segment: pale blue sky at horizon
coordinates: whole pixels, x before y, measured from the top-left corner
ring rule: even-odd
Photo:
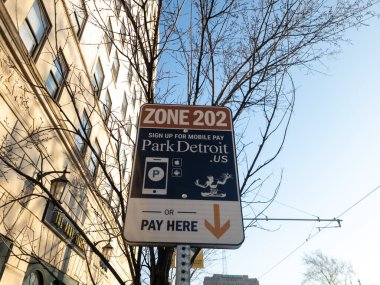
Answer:
[[[346,36],[351,40],[352,44],[343,44],[341,53],[334,58],[325,60],[326,68],[321,70],[327,74],[306,74],[299,73],[294,77],[297,90],[295,110],[291,123],[284,149],[276,161],[268,167],[277,179],[283,169],[283,181],[275,202],[265,214],[269,217],[278,218],[313,218],[313,215],[322,218],[336,218],[380,185],[380,134],[378,125],[380,121],[380,24],[378,17],[370,20],[370,26],[347,32]],[[264,222],[260,223],[272,232],[253,228],[247,231],[245,241],[239,249],[226,251],[227,274],[248,275],[252,278],[258,278],[261,285],[281,285],[301,284],[305,268],[302,263],[303,255],[318,250],[329,256],[350,262],[357,274],[353,284],[359,279],[362,285],[378,285],[378,271],[380,251],[380,232],[378,219],[380,215],[380,188],[340,217],[343,221],[341,228],[330,228],[319,231],[317,227],[323,227],[327,223],[301,222]],[[222,272],[222,260],[209,266],[206,261],[206,276]],[[284,206],[283,204],[302,210],[298,211]],[[316,235],[306,242],[309,236]]]

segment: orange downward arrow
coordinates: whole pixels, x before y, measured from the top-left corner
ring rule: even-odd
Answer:
[[[218,240],[230,227],[230,220],[223,224],[222,228],[221,226],[220,215],[220,209],[219,204],[213,204],[214,214],[214,226],[210,224],[207,220],[203,220],[205,221],[205,226]]]

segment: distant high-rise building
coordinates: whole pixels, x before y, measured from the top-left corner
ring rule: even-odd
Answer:
[[[255,278],[250,278],[246,275],[231,275],[215,274],[211,277],[205,277],[204,280],[203,284],[206,285],[259,285],[259,281]]]

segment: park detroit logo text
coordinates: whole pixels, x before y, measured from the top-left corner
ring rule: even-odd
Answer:
[[[200,136],[183,134],[170,134],[176,141],[172,142],[167,139],[163,143],[153,142],[149,139],[143,139],[142,144],[141,151],[162,152],[167,152],[184,153],[188,152],[192,153],[209,154],[216,154],[221,155],[218,159],[218,161],[223,162],[227,162],[229,153],[227,144],[220,142],[212,144],[200,142],[198,143],[190,143],[184,140],[177,140],[177,137],[181,136],[192,140],[197,139],[208,139],[212,140],[221,139],[223,140],[223,136],[217,135]]]

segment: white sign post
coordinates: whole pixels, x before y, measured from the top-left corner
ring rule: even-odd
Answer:
[[[240,246],[244,239],[241,205],[240,200],[233,129],[230,109],[222,107],[167,105],[146,104],[141,108],[131,184],[125,224],[124,235],[127,242],[131,244],[150,245],[175,245],[182,244],[210,248],[236,248]]]

